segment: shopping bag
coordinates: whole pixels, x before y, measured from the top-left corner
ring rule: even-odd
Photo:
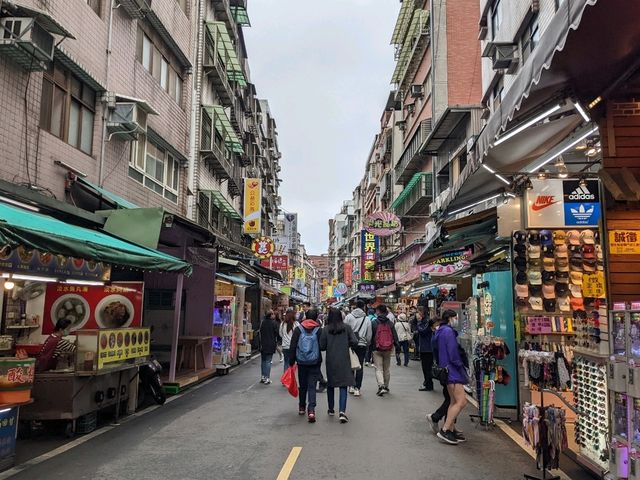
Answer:
[[[349,349],[350,361],[352,370],[361,370],[362,366],[361,365],[358,357],[356,353],[350,348]]]
[[[297,370],[297,365],[294,365],[285,371],[281,378],[281,382],[287,389],[291,396],[298,398],[298,387],[296,378]]]

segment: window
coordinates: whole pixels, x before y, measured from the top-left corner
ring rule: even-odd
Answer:
[[[183,81],[177,71],[168,60],[153,43],[149,37],[138,27],[137,47],[136,57],[143,66],[156,80],[165,91],[180,105],[182,105],[182,97]]]
[[[495,39],[498,31],[500,27],[502,20],[502,14],[501,1],[497,0],[494,4],[491,15],[491,21],[492,39]]]
[[[130,160],[129,165],[129,176],[158,194],[171,201],[177,204],[179,185],[179,171],[180,165],[178,160],[171,154],[142,135],[139,139],[132,143]]]
[[[101,0],[86,0],[86,2],[94,11],[99,17],[100,15],[100,8]]]
[[[40,127],[48,131],[64,141],[90,155],[92,150],[96,95],[95,91],[82,82],[69,71],[54,63],[44,74],[43,79],[40,119]]]
[[[522,64],[524,64],[539,42],[540,37],[538,21],[538,17],[536,14],[530,21],[524,31],[521,37],[519,42],[521,47],[522,57]]]
[[[492,110],[495,112],[500,106],[504,96],[504,87],[503,78],[500,79],[493,88],[492,95]]]

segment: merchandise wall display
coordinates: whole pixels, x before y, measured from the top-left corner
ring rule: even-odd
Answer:
[[[567,437],[565,411],[563,409],[554,407],[542,407],[526,403],[522,411],[523,435],[524,441],[536,451],[536,465],[539,470],[554,469],[559,468],[560,454],[568,448]]]
[[[498,360],[502,360],[510,354],[510,350],[502,338],[494,337],[478,337],[474,351],[473,366],[478,402],[478,416],[482,424],[486,425],[494,423],[495,400],[496,394],[496,385],[508,385],[512,376],[509,373],[503,366],[498,364]]]

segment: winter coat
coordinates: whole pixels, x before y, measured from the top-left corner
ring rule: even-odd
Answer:
[[[419,352],[424,353],[428,353],[433,351],[432,343],[433,335],[433,322],[430,320],[424,319],[417,324],[418,336],[418,346]]]
[[[276,351],[279,337],[278,330],[279,325],[278,322],[271,318],[265,317],[260,326],[260,351],[264,354],[274,354]]]
[[[323,327],[320,339],[320,347],[322,351],[326,351],[326,374],[329,388],[355,386],[355,377],[351,368],[351,364],[349,352],[349,347],[354,348],[358,345],[358,340],[351,327],[345,324],[345,328],[342,332],[334,334],[329,332],[329,327]]]
[[[363,310],[356,308],[350,314],[346,316],[345,323],[350,326],[358,338],[358,346],[366,347],[371,343],[372,333],[371,321],[368,318]]]
[[[372,323],[372,342],[373,350],[377,352],[377,348],[375,340],[376,336],[376,332],[379,324],[388,322],[390,324],[391,330],[393,337],[393,341],[395,348],[398,348],[399,346],[398,336],[393,324],[390,319],[386,316],[378,316]]]
[[[395,328],[399,342],[410,341],[412,340],[412,336],[411,329],[409,322],[405,321],[401,321],[398,319],[395,324]]]
[[[296,353],[299,340],[301,333],[300,329],[304,328],[306,332],[311,333],[314,329],[314,328],[318,327],[317,336],[318,342],[320,341],[321,331],[320,324],[314,320],[306,319],[295,329],[293,330],[293,334],[291,340],[289,351],[289,363],[292,367],[296,362]],[[319,366],[322,362],[322,354],[320,354],[317,364]]]
[[[448,384],[468,384],[468,379],[465,367],[458,349],[459,347],[457,340],[458,332],[449,325],[446,324],[441,326],[436,332],[434,336],[434,341],[437,348],[437,360],[439,367],[448,369]]]
[[[279,329],[279,335],[282,340],[282,348],[286,350],[290,349],[290,344],[292,336],[295,330],[299,325],[299,321],[294,321],[293,329],[287,333],[287,326],[286,322],[281,322]]]

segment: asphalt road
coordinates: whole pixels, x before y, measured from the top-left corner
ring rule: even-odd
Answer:
[[[326,396],[319,393],[318,422],[312,425],[297,414],[297,403],[277,382],[267,387],[259,383],[259,361],[252,362],[152,412],[134,419],[62,454],[27,469],[11,478],[18,480],[48,479],[143,480],[173,479],[189,480],[218,479],[229,480],[276,480],[293,447],[302,447],[289,479],[402,479],[493,480],[521,479],[523,471],[533,473],[533,459],[498,429],[486,431],[474,427],[466,412],[457,425],[467,434],[468,442],[457,446],[442,445],[427,427],[424,417],[427,411],[433,411],[442,399],[440,390],[428,393],[416,391],[420,381],[419,364],[413,361],[408,368],[392,366],[391,393],[383,398],[375,397],[374,369],[365,368],[365,384],[362,398],[350,397],[347,410],[351,423],[344,425],[326,415]],[[279,378],[282,364],[274,364],[274,378]]]

